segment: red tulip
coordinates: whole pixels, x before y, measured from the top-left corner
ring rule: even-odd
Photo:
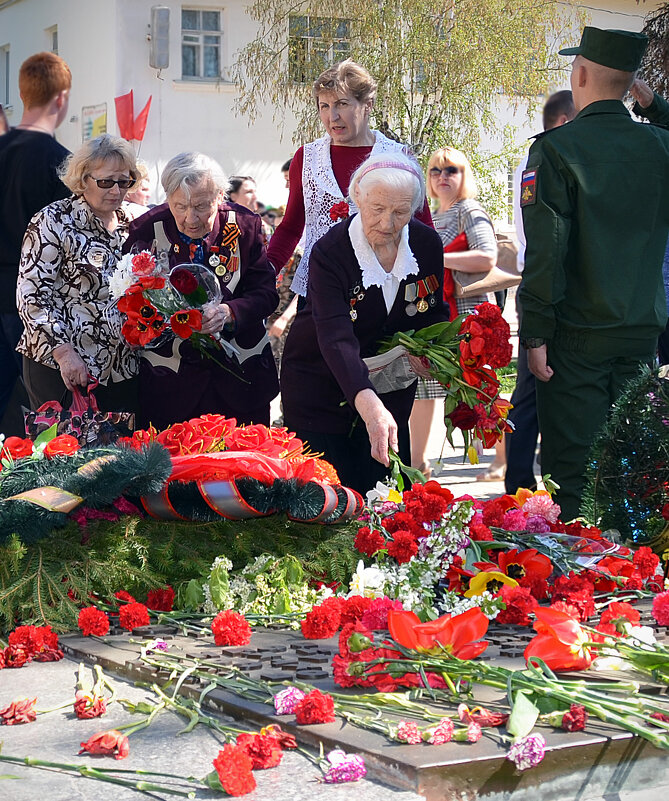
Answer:
[[[524,650],[524,657],[529,664],[533,658],[541,658],[551,670],[559,671],[582,670],[589,668],[593,660],[593,656],[585,644],[589,639],[577,621],[565,613],[551,607],[545,608],[537,607],[534,612],[536,618],[534,625],[537,634]]]
[[[547,579],[551,574],[553,570],[553,566],[549,558],[542,554],[538,553],[536,549],[528,549],[521,551],[513,549],[506,552],[499,552],[499,570],[509,576],[519,581],[527,575],[531,575],[540,579]]]
[[[438,654],[444,649],[451,655],[460,659],[472,659],[478,656],[487,648],[488,642],[480,641],[487,631],[489,622],[479,607],[474,607],[455,617],[445,615],[433,621],[422,623],[414,612],[399,610],[388,610],[388,625],[391,637],[399,644],[406,648],[423,652]]]

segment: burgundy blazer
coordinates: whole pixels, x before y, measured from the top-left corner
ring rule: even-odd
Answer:
[[[348,432],[356,416],[353,399],[364,388],[373,388],[363,358],[376,355],[381,341],[399,331],[417,330],[448,319],[448,314],[443,305],[443,248],[440,237],[434,230],[413,218],[409,224],[409,245],[419,266],[419,273],[403,280],[389,314],[380,287],[363,288],[361,271],[348,235],[350,219],[335,226],[318,241],[311,254],[309,284],[306,304],[294,320],[284,350],[281,372],[281,389],[285,418],[289,425],[299,424],[301,430],[336,434]],[[379,396],[400,427],[407,426],[416,388],[415,381],[408,388]],[[428,311],[410,316],[407,312],[406,286],[430,277],[438,284],[429,297]],[[355,321],[351,314],[351,300],[355,297]]]
[[[178,373],[164,367],[155,367],[142,358],[142,382],[150,387],[150,398],[142,391],[142,410],[148,403],[153,409],[157,420],[169,416],[180,420],[199,412],[198,400],[214,387],[217,396],[224,399],[220,408],[206,410],[225,414],[249,404],[254,409],[270,401],[278,392],[278,379],[269,341],[259,354],[251,356],[241,363],[225,355],[225,351],[211,351],[215,357],[226,369],[200,354],[186,341],[180,345],[181,363]],[[207,266],[212,246],[220,246],[222,229],[227,220],[229,210],[236,211],[236,222],[240,229],[240,280],[232,293],[221,279],[222,301],[229,306],[234,315],[235,325],[234,330],[221,332],[221,336],[228,341],[234,338],[239,347],[252,350],[266,335],[264,321],[278,306],[278,297],[274,272],[267,259],[262,234],[260,216],[233,202],[220,205],[211,233],[203,239],[204,262]],[[127,253],[135,242],[149,250],[154,240],[154,223],[161,221],[166,235],[172,246],[169,252],[170,266],[190,262],[188,248],[180,238],[173,216],[166,203],[152,209],[132,222],[124,248]],[[161,355],[170,356],[173,342],[168,342],[153,351]]]

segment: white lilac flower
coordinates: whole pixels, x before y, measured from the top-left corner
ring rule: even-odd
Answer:
[[[522,771],[538,765],[543,759],[545,754],[546,742],[543,736],[538,734],[531,734],[514,742],[508,752],[506,758],[515,763],[517,769]]]

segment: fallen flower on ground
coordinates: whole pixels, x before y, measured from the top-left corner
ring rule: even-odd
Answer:
[[[107,730],[109,731],[100,732],[90,737],[88,741],[81,743],[81,747],[79,754],[86,752],[92,755],[114,756],[115,759],[119,760],[128,756],[129,750],[129,744],[128,737],[124,735],[118,730]]]
[[[10,726],[23,724],[35,721],[37,712],[34,707],[37,699],[33,698],[13,702],[0,711],[0,723]]]
[[[274,695],[274,701],[275,711],[277,715],[295,714],[296,706],[305,698],[306,694],[301,689],[291,686],[280,691]]]
[[[222,789],[230,796],[241,796],[253,791],[256,787],[256,782],[252,772],[252,760],[243,749],[238,746],[227,744],[218,754],[213,763],[215,770],[206,777],[207,784],[214,789]]]
[[[366,767],[363,759],[360,755],[346,754],[340,749],[335,749],[326,755],[326,759],[330,766],[325,771],[322,781],[326,783],[341,783],[357,781],[366,775]]]
[[[296,720],[298,724],[305,725],[335,722],[334,706],[334,702],[331,696],[323,693],[319,689],[314,689],[303,698],[297,705],[295,709]]]
[[[517,769],[521,771],[534,767],[544,759],[546,744],[544,737],[540,734],[531,734],[513,743],[508,752],[506,758],[514,763]]]

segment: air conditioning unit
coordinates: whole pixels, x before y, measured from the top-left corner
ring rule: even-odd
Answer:
[[[152,68],[160,70],[169,67],[169,25],[170,11],[169,7],[157,5],[151,7],[149,64]]]

